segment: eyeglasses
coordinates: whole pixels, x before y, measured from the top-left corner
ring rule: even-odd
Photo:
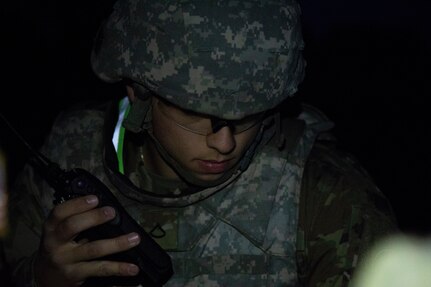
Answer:
[[[238,134],[246,131],[250,129],[263,121],[265,112],[249,116],[239,120],[226,120],[211,116],[201,114],[179,108],[165,101],[158,99],[157,107],[164,116],[183,129],[196,134],[206,136],[216,133],[224,127],[229,127],[233,134]]]

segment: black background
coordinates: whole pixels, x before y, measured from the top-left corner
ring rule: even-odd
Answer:
[[[299,95],[304,100],[322,109],[336,124],[334,132],[343,148],[353,153],[363,164],[392,203],[402,230],[410,233],[429,234],[431,230],[429,201],[430,185],[430,127],[428,98],[431,94],[429,75],[431,64],[431,23],[427,16],[431,10],[428,2],[393,0],[357,0],[353,1],[333,0],[302,0],[304,37],[306,42],[307,76],[300,88]],[[93,36],[101,20],[109,11],[112,0],[42,1],[20,0],[2,4],[2,86],[0,103],[1,111],[36,149],[41,145],[55,116],[61,110],[83,99],[101,99],[112,96],[120,87],[105,85],[92,74],[89,64],[89,54]],[[6,132],[2,127],[0,145],[7,158],[10,182],[28,157],[15,138]]]

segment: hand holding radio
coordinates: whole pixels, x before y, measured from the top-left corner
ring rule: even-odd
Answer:
[[[99,201],[96,196],[90,195],[71,199],[55,207],[52,211],[44,225],[43,236],[35,264],[36,284],[41,287],[58,286],[77,286],[91,277],[124,276],[134,276],[138,274],[140,268],[132,263],[103,260],[104,256],[128,250],[139,244],[140,236],[134,232],[113,238],[90,241],[84,238],[76,241],[78,235],[88,229],[110,221],[116,216],[114,208],[106,206],[97,208]]]
[[[85,286],[98,287],[118,285],[123,286],[136,286],[141,284],[147,287],[159,287],[166,283],[173,275],[173,269],[170,256],[162,249],[128,213],[107,186],[96,177],[86,170],[79,168],[68,170],[61,169],[58,164],[52,162],[46,157],[32,148],[9,123],[0,113],[0,117],[32,154],[30,162],[54,190],[54,202],[55,206],[44,224],[44,228],[40,246],[34,266],[39,286]]]

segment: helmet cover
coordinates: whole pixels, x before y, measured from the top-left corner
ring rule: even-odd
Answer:
[[[304,47],[300,24],[300,6],[295,0],[237,0],[233,1],[221,0],[207,1],[167,0],[161,1],[139,0],[118,0],[110,17],[105,21],[96,37],[91,60],[93,71],[103,80],[111,82],[129,79],[145,87],[161,97],[182,108],[226,119],[238,119],[273,108],[295,92],[304,75],[305,65],[302,53]]]

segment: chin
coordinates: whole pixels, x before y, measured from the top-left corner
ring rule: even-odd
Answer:
[[[224,174],[222,173],[218,174],[199,174],[195,175],[195,177],[201,180],[210,182],[213,181],[220,179]]]

